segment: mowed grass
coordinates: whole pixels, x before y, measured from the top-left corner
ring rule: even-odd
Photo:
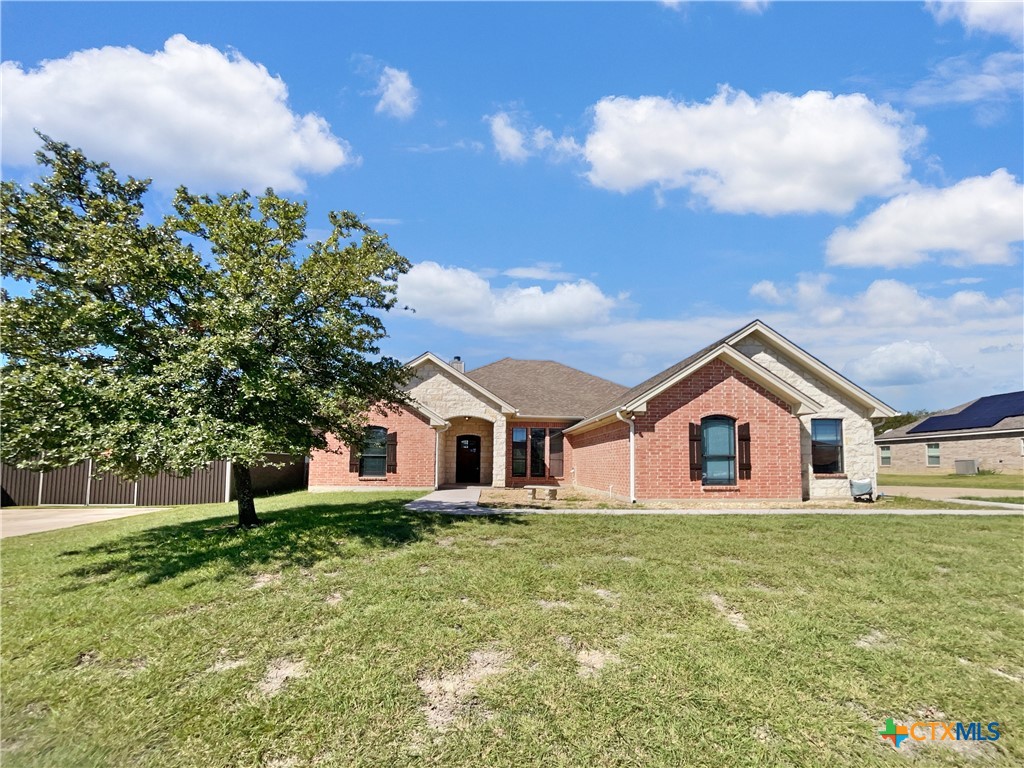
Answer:
[[[1024,476],[1019,471],[993,474],[965,475],[948,474],[944,475],[887,474],[879,473],[877,477],[877,485],[884,486],[950,487],[957,488],[973,488],[1024,491]]]
[[[764,516],[706,517],[527,516],[456,518],[411,513],[402,506],[412,494],[297,494],[257,502],[270,525],[251,532],[233,532],[231,506],[190,507],[2,542],[3,766],[17,766],[612,766],[862,766],[1022,764],[1024,684],[1021,517]],[[936,746],[896,751],[877,736],[886,718],[1000,722],[1002,737],[967,754]]]

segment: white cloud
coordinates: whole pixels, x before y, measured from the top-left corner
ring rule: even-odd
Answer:
[[[533,266],[525,267],[516,267],[508,269],[501,273],[505,276],[520,279],[550,281],[560,281],[573,280],[574,274],[567,272],[559,271],[561,264],[550,262],[537,262]]]
[[[976,31],[1007,36],[1012,40],[1020,44],[1024,35],[1024,5],[1019,0],[999,1],[950,2],[946,0],[935,1],[931,0],[925,5],[939,23],[943,23],[955,18],[970,32]]]
[[[595,186],[626,193],[652,184],[659,190],[685,188],[720,211],[772,214],[824,211],[846,213],[865,195],[890,195],[903,187],[909,167],[903,157],[921,142],[925,130],[912,125],[910,117],[861,94],[839,95],[814,90],[801,96],[772,92],[757,98],[724,87],[706,103],[675,102],[661,97],[606,97],[593,106],[594,124],[582,150],[591,167],[587,177]]]
[[[979,66],[968,56],[953,57],[940,62],[929,77],[915,84],[905,95],[905,100],[910,104],[917,106],[940,104],[963,104],[987,101],[1002,101],[1011,98],[1019,98],[1022,90],[1022,71],[1024,67],[1024,54],[1012,52],[1001,52],[988,56]]]
[[[918,384],[937,380],[953,373],[953,367],[949,360],[929,342],[913,342],[907,339],[878,347],[865,356],[849,362],[842,372],[863,386],[888,386]]]
[[[977,284],[985,281],[985,278],[977,277],[963,277],[959,278],[952,278],[943,281],[943,284],[952,285],[964,285]]]
[[[582,279],[575,282],[561,282],[546,291],[540,287],[511,285],[503,288],[495,288],[480,275],[464,268],[444,266],[428,261],[417,264],[399,279],[398,298],[400,303],[415,310],[417,317],[471,334],[507,336],[530,335],[542,330],[558,335],[572,329],[606,322],[618,299],[605,295],[594,283]]]
[[[530,128],[524,126],[525,119],[515,112],[501,111],[493,115],[485,116],[484,120],[490,125],[493,143],[500,158],[505,161],[522,162],[530,157],[543,153],[551,160],[556,162],[581,155],[581,149],[573,138],[569,136],[555,138],[552,131],[542,126]]]
[[[742,11],[759,15],[764,13],[770,4],[769,0],[741,0],[739,4]]]
[[[281,191],[303,191],[305,173],[323,174],[357,160],[346,142],[332,134],[328,122],[314,113],[299,115],[289,109],[287,85],[260,65],[233,51],[226,53],[177,34],[166,41],[164,48],[151,54],[129,47],[106,47],[75,52],[63,59],[43,61],[37,69],[24,69],[15,61],[0,64],[3,86],[3,152],[6,163],[30,165],[39,143],[33,128],[82,148],[89,156],[110,162],[119,172],[152,177],[159,186],[172,187],[182,183],[201,188],[274,187]]]
[[[514,126],[510,113],[499,112],[493,115],[486,116],[485,120],[489,123],[495,148],[500,158],[505,161],[520,162],[525,160],[532,154],[526,145],[526,134]]]
[[[1012,263],[1015,258],[1014,244],[1024,239],[1024,188],[1003,168],[986,177],[968,178],[951,187],[941,189],[921,188],[892,199],[861,220],[852,228],[840,227],[830,236],[826,248],[828,263],[847,266],[907,267],[929,260],[932,254],[938,254],[948,263],[959,266]]]
[[[413,86],[408,72],[385,65],[380,76],[375,93],[381,97],[375,108],[375,112],[387,114],[400,119],[407,119],[414,114],[418,105],[419,95],[417,89]]]

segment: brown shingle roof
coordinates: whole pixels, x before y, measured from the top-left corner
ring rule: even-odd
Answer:
[[[604,402],[586,414],[587,418],[603,414],[627,403],[671,378],[700,358],[719,346],[735,334],[735,332],[716,341],[690,356],[631,388],[624,391]]]
[[[581,419],[601,404],[626,392],[626,387],[553,361],[504,358],[488,365],[467,372],[466,376],[517,408],[522,416],[562,417],[568,419]]]

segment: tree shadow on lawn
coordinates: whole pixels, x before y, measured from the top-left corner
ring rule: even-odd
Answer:
[[[406,499],[386,499],[361,502],[298,504],[293,506],[260,513],[266,525],[252,529],[240,529],[234,525],[235,516],[222,516],[146,529],[137,533],[115,538],[87,549],[61,552],[62,557],[89,557],[92,562],[64,573],[80,582],[64,588],[69,591],[82,588],[104,576],[117,577],[130,575],[140,577],[140,585],[155,584],[188,572],[219,564],[222,568],[213,578],[218,580],[257,564],[310,567],[322,560],[338,556],[366,556],[365,549],[353,554],[351,543],[353,539],[371,548],[394,550],[435,535],[440,531],[467,524],[529,525],[526,519],[507,515],[468,518],[406,509]]]

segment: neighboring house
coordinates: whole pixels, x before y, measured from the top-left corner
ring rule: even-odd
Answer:
[[[807,353],[760,321],[755,321],[635,387],[625,387],[554,362],[506,359],[466,372],[459,357],[448,363],[428,352],[410,362],[409,405],[387,415],[372,413],[364,444],[353,450],[334,441],[335,452],[315,452],[310,466],[310,489],[432,488],[460,483],[510,487],[538,484],[579,486],[626,500],[683,499],[791,500],[849,496],[849,479],[875,479],[872,418],[896,415],[894,410]]]
[[[886,432],[876,437],[879,470],[884,473],[925,474],[953,474],[959,469],[962,473],[973,474],[978,469],[1005,472],[1024,472],[1024,392],[1013,392],[983,397]]]

